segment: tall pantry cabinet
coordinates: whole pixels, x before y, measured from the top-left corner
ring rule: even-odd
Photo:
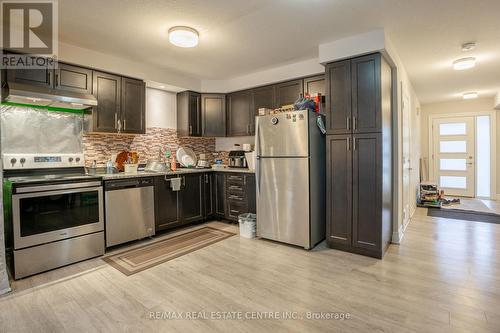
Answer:
[[[392,70],[381,54],[377,53],[326,64],[326,84],[327,94],[326,117],[327,137],[326,141],[327,167],[327,243],[332,248],[374,257],[381,258],[389,244],[392,232],[392,74]]]

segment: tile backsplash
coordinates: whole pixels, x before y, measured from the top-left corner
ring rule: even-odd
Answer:
[[[86,165],[88,166],[96,159],[98,166],[104,166],[111,157],[112,154],[116,154],[122,151],[134,151],[138,153],[140,163],[146,163],[148,159],[157,159],[160,148],[163,152],[167,149],[171,151],[174,155],[179,146],[192,148],[198,157],[201,153],[207,154],[207,158],[211,160],[213,159],[212,153],[215,153],[215,138],[187,137],[179,137],[176,130],[156,127],[146,128],[146,134],[140,135],[91,134],[83,134],[83,145]],[[221,151],[220,156],[224,159],[224,163],[227,163],[227,153]]]

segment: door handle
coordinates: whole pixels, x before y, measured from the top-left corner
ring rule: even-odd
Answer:
[[[192,135],[192,125],[189,125],[189,135]]]
[[[350,138],[348,137],[346,141],[346,150],[349,151],[350,151]]]
[[[126,130],[126,119],[123,119],[123,129]]]
[[[357,149],[356,144],[356,138],[353,138],[353,151],[355,151]]]
[[[350,129],[351,120],[350,117],[346,117],[346,124],[347,130],[351,130]]]
[[[115,111],[115,117],[114,115],[115,120],[115,124],[114,128],[117,129],[118,127],[118,126],[117,111],[116,113]]]
[[[353,126],[353,130],[356,130],[357,128],[357,117],[353,116],[352,118]]]

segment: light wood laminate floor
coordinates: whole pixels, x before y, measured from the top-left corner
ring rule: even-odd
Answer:
[[[426,217],[426,209],[419,209],[408,227],[402,245],[392,245],[382,261],[329,249],[321,246],[310,252],[301,249],[263,240],[248,240],[235,236],[197,251],[128,277],[97,258],[15,282],[11,294],[0,298],[0,332],[127,332],[328,332],[500,332],[500,225]],[[302,316],[309,311],[350,313],[350,320],[226,320],[204,319],[152,320],[149,314],[153,312],[240,311],[246,315],[254,311],[291,311]],[[235,230],[236,226],[215,222],[214,226]]]

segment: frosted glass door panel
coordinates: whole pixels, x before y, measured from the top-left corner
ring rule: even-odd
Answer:
[[[440,186],[446,188],[462,189],[466,189],[467,185],[467,179],[466,177],[452,176],[440,176]]]
[[[466,141],[440,141],[440,153],[466,153],[467,151],[467,146]]]
[[[467,131],[466,130],[466,124],[465,122],[463,123],[443,123],[439,125],[439,133],[441,136],[454,135],[466,135]]]
[[[447,171],[465,171],[467,168],[467,164],[466,159],[447,159],[441,158],[440,161],[440,170]]]

